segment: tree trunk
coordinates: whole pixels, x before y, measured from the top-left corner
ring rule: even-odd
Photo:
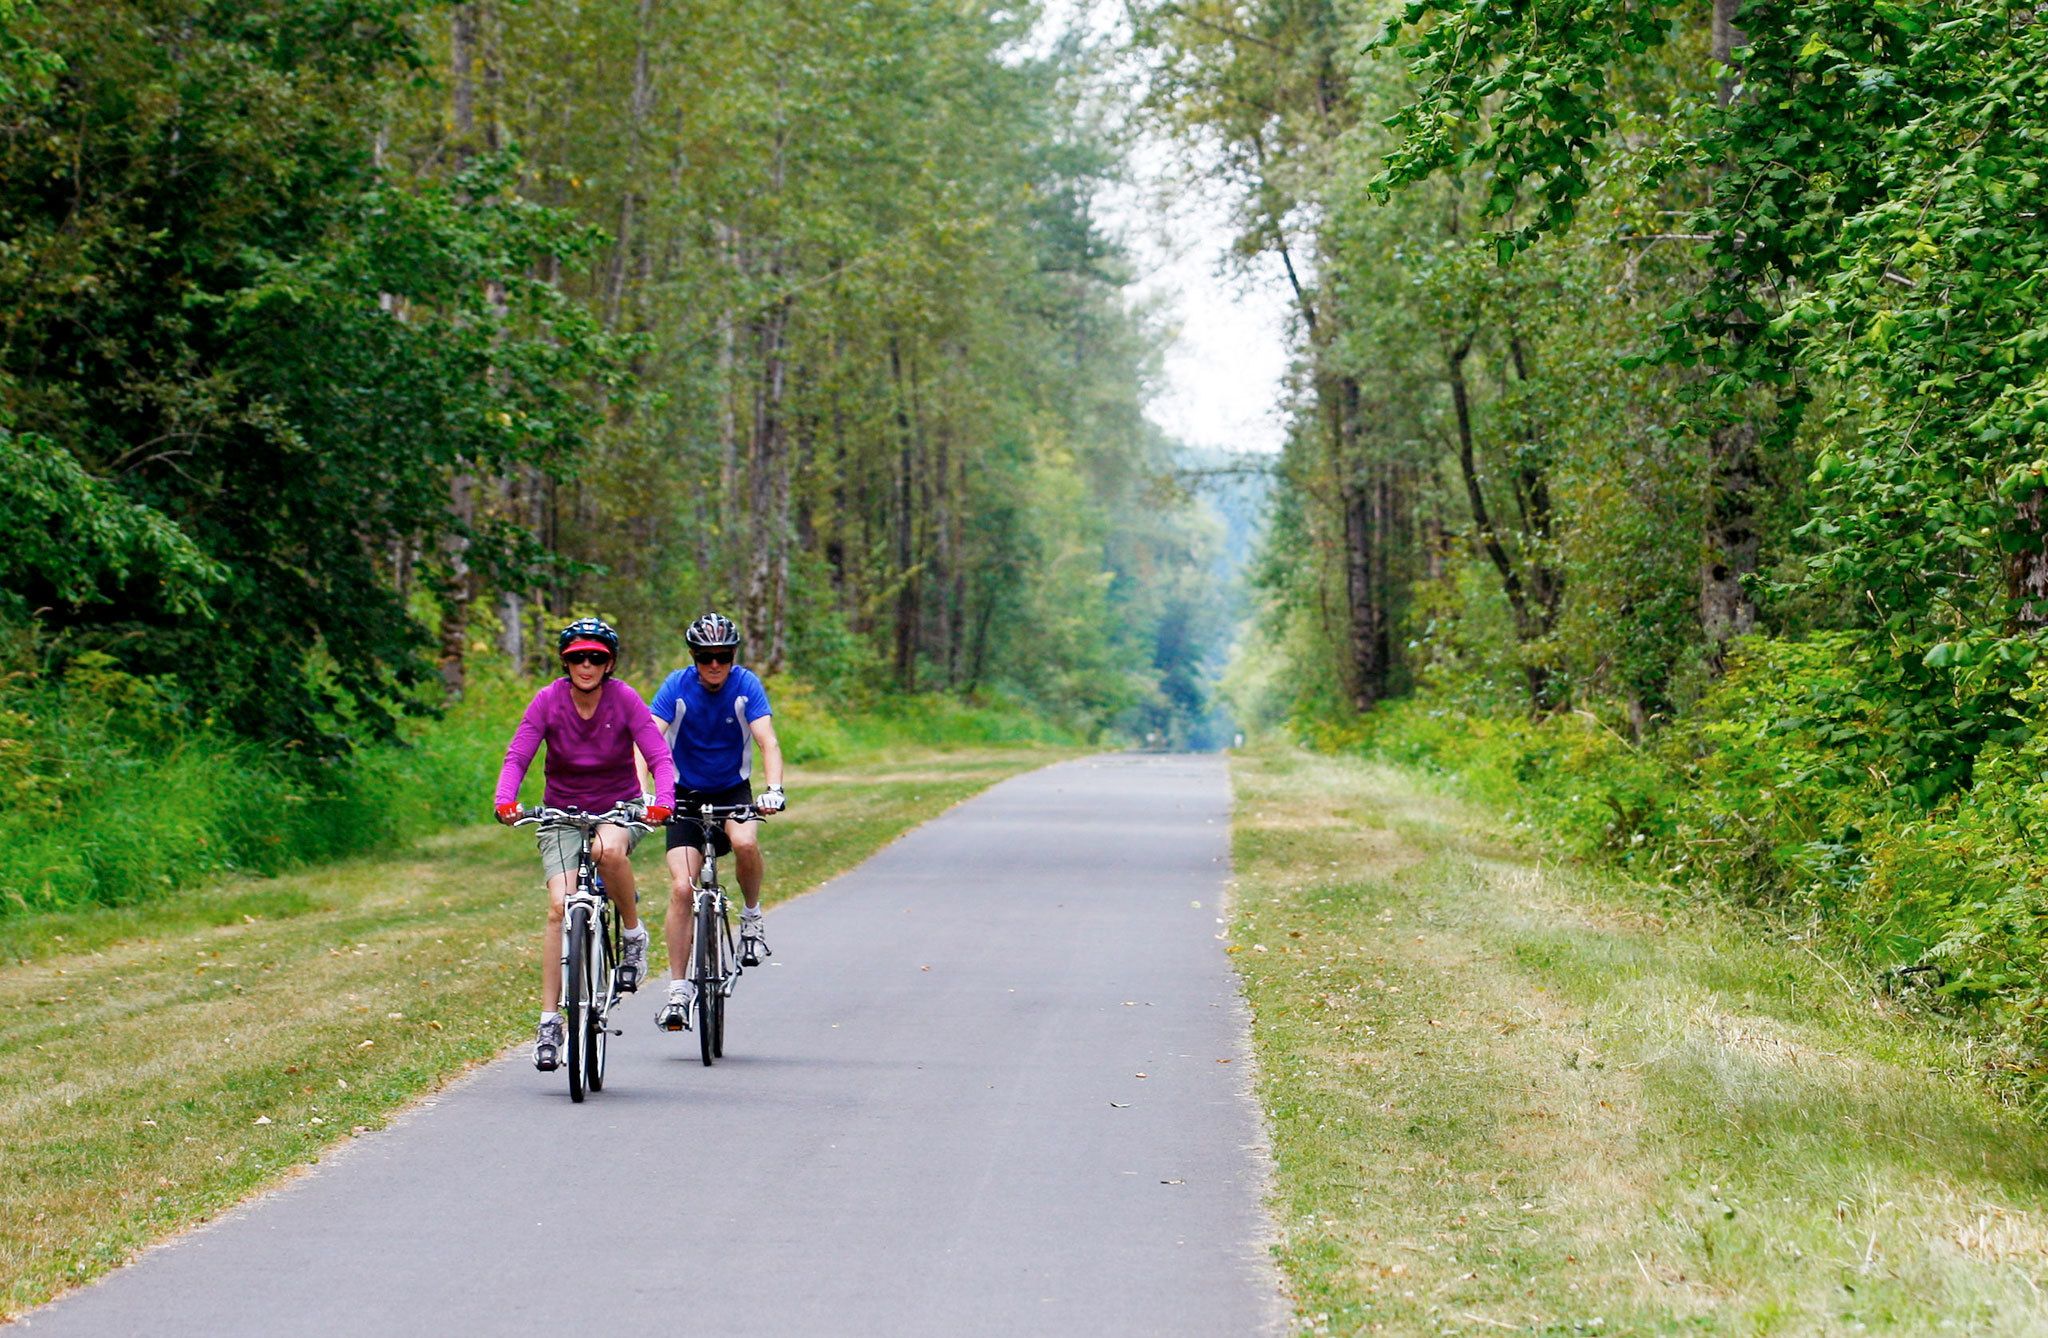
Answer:
[[[1550,669],[1527,655],[1528,646],[1549,630],[1532,606],[1519,567],[1502,542],[1487,505],[1476,461],[1476,443],[1472,422],[1469,386],[1464,369],[1475,339],[1469,335],[1448,355],[1448,372],[1459,444],[1459,463],[1474,526],[1475,543],[1495,566],[1510,606],[1519,646],[1524,650],[1524,673],[1533,712],[1552,710]]]
[[[753,404],[753,421],[748,462],[747,571],[742,617],[747,634],[762,651],[762,670],[773,673],[784,640],[776,598],[776,571],[786,545],[787,500],[785,399],[787,386],[786,331],[793,299],[786,297],[766,307],[753,321],[754,347],[758,359]],[[778,266],[771,268],[771,278],[780,278]]]
[[[2013,635],[2031,634],[2048,625],[2048,515],[2044,515],[2044,501],[2048,501],[2048,492],[2035,490],[2016,506],[2011,532],[2020,538],[2020,547],[2006,559],[2007,594],[2012,608],[2007,630]]]
[[[1757,571],[1761,545],[1756,518],[1757,491],[1765,480],[1759,449],[1761,431],[1754,420],[1744,418],[1715,429],[1707,443],[1708,509],[1700,576],[1699,617],[1712,669],[1720,671],[1728,642],[1755,629],[1757,610],[1742,581]],[[1724,108],[1739,95],[1738,81],[1733,72],[1735,53],[1747,40],[1734,21],[1742,0],[1715,0],[1712,33],[1712,59],[1732,71],[1721,78],[1717,98]],[[1748,321],[1732,319],[1728,337],[1740,344],[1754,337],[1754,328]]]
[[[454,527],[441,543],[441,622],[439,634],[439,670],[449,699],[460,699],[466,688],[466,660],[470,613],[475,591],[468,556],[468,529],[475,520],[474,478],[459,464],[449,481],[449,512]],[[461,171],[474,156],[476,125],[476,73],[483,15],[480,3],[455,5],[451,15],[451,122],[456,170]]]
[[[916,441],[915,428],[899,340],[890,339],[891,370],[896,390],[896,418],[899,436],[894,515],[897,590],[894,635],[895,668],[899,684],[907,693],[916,691],[918,591],[915,566],[913,489],[916,469]]]
[[[1361,434],[1361,394],[1356,380],[1348,375],[1327,374],[1320,379],[1320,392],[1326,400],[1325,428],[1337,483],[1345,537],[1344,567],[1350,691],[1354,708],[1363,713],[1387,696],[1389,684],[1387,587],[1382,578],[1387,542],[1381,496],[1382,464],[1358,458],[1357,441]]]
[[[460,700],[466,689],[466,654],[473,590],[473,574],[469,565],[467,528],[474,520],[474,479],[466,472],[457,472],[449,482],[449,512],[455,526],[443,541],[439,669],[449,700]]]

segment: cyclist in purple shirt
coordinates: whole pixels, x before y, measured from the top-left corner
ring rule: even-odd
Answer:
[[[671,892],[664,930],[672,978],[668,997],[656,1024],[669,1031],[688,1029],[695,989],[689,966],[694,934],[691,899],[706,833],[702,819],[690,817],[690,804],[751,805],[764,814],[778,812],[786,805],[782,785],[783,761],[765,689],[757,675],[735,662],[741,639],[737,626],[719,613],[708,613],[688,626],[685,636],[695,664],[668,675],[650,704],[654,720],[673,747],[678,811],[667,836]],[[725,821],[708,833],[717,854],[733,853],[745,904],[740,921],[742,966],[754,966],[768,954],[760,906],[763,864],[755,822]],[[751,785],[752,749],[759,746],[766,789],[756,798]],[[655,794],[667,795],[657,778]]]
[[[642,755],[654,765],[658,801],[646,807],[646,821],[659,826],[672,812],[666,798],[676,779],[669,751],[642,698],[630,686],[611,677],[620,645],[616,631],[599,619],[581,619],[561,631],[557,643],[566,676],[540,690],[530,702],[509,745],[495,794],[497,819],[508,824],[518,815],[517,792],[538,748],[546,743],[544,805],[600,813],[640,797],[639,765]],[[561,942],[566,896],[575,876],[582,841],[576,830],[542,825],[537,832],[550,902],[542,953],[542,1009],[534,1053],[536,1067],[546,1072],[558,1066],[565,1031],[558,1007],[562,983]],[[641,835],[617,824],[604,824],[592,836],[597,868],[624,927],[620,988],[634,991],[645,974],[648,934],[638,919],[636,887],[629,856]]]

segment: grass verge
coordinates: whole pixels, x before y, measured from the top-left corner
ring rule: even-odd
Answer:
[[[341,1140],[378,1128],[393,1110],[530,1034],[537,1003],[542,894],[531,835],[482,826],[432,836],[403,857],[350,860],[272,880],[242,880],[141,906],[0,922],[0,1148],[0,1321],[117,1266],[149,1243],[214,1215]],[[1046,749],[902,750],[823,773],[792,772],[793,807],[765,835],[770,904],[805,891],[859,862],[904,831],[1003,778],[1067,754]],[[646,841],[636,857],[659,970],[663,903],[659,841]]]
[[[1858,990],[1803,944],[1772,941],[1727,912],[1659,904],[1653,890],[1541,860],[1498,840],[1492,818],[1383,765],[1272,747],[1237,756],[1235,951],[1255,1013],[1261,1096],[1273,1129],[1281,1254],[1306,1328],[1334,1333],[2037,1334],[2048,1330],[2048,1136],[1983,1093],[1967,1046],[1938,1036],[1886,1000]]]

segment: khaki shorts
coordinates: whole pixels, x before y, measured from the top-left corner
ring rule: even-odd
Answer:
[[[543,825],[538,829],[537,841],[544,865],[544,878],[550,881],[560,874],[573,875],[577,869],[582,840],[580,832],[573,827]],[[613,829],[627,831],[629,853],[636,847],[644,833],[638,830],[626,829],[616,824],[605,824]]]

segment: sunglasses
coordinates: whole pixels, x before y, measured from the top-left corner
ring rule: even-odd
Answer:
[[[562,662],[567,666],[586,665],[604,667],[612,663],[612,658],[609,654],[599,651],[578,651],[562,655]]]
[[[717,663],[715,664],[731,665],[735,658],[735,651],[728,649],[724,650],[692,650],[693,661],[700,665]]]

